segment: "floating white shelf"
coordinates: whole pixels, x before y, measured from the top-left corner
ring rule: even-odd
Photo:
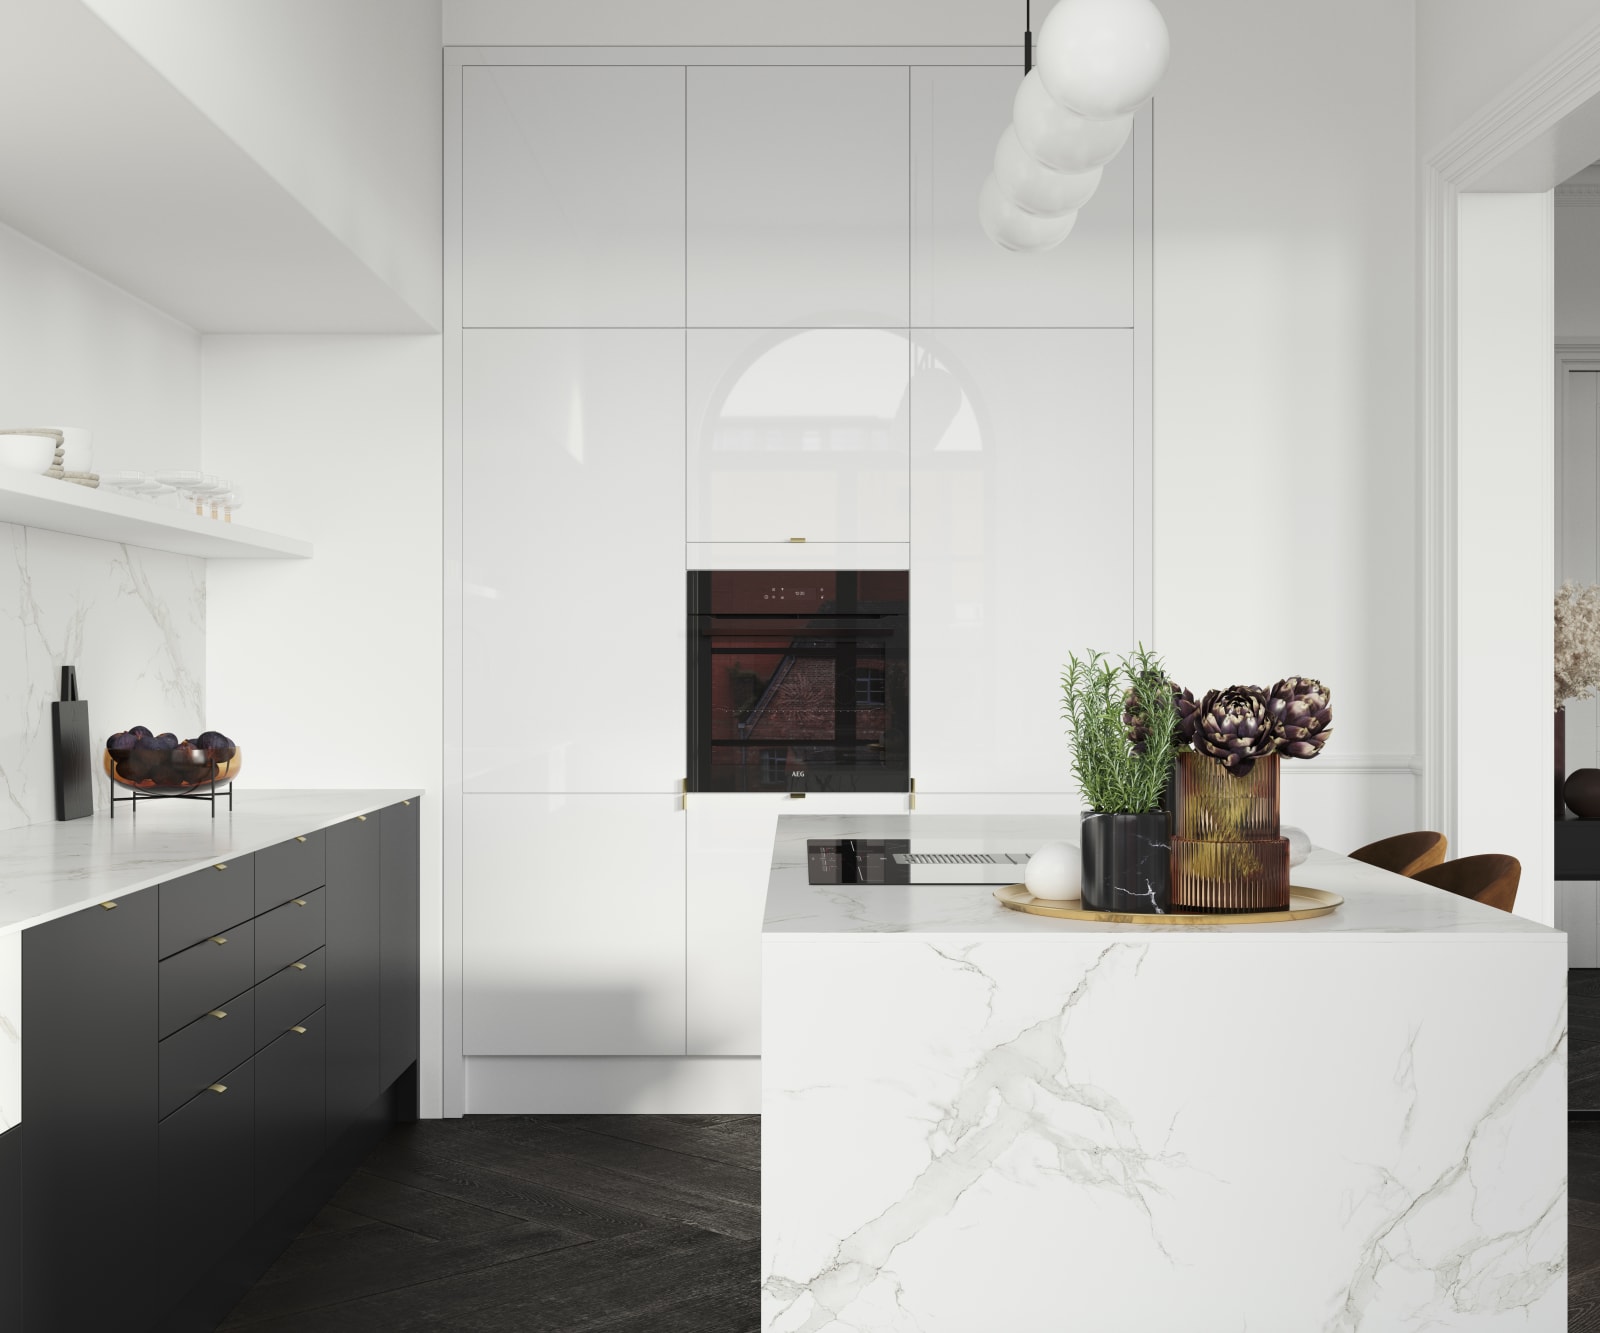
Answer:
[[[0,521],[202,558],[266,559],[306,559],[313,555],[310,542],[233,523],[216,520],[109,491],[83,487],[57,479],[0,468]]]

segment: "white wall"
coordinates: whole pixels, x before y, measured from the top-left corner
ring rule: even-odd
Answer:
[[[1554,917],[1550,790],[1538,776],[1552,772],[1553,740],[1543,721],[1551,687],[1552,609],[1549,594],[1554,572],[1552,363],[1553,321],[1552,198],[1544,194],[1463,194],[1459,214],[1458,546],[1459,602],[1458,727],[1461,751],[1458,796],[1458,853],[1508,852],[1523,862],[1517,912],[1548,924]],[[1509,699],[1529,717],[1530,725],[1519,730],[1514,763],[1492,755],[1482,718]]]
[[[1174,57],[1155,107],[1155,636],[1177,678],[1194,690],[1310,673],[1333,688],[1335,734],[1322,758],[1285,765],[1285,817],[1337,850],[1415,826],[1413,560],[1415,155],[1411,136],[1412,32],[1409,6],[1362,0],[1330,13],[1301,5],[1265,6],[1245,0],[1166,0]],[[1361,96],[1351,97],[1350,71],[1360,69]]]
[[[425,1114],[438,1114],[440,801],[442,757],[440,440],[442,379],[439,337],[385,336],[207,336],[203,343],[205,467],[238,477],[249,496],[248,521],[297,532],[315,543],[315,558],[305,562],[217,562],[212,565],[208,681],[212,710],[248,748],[250,784],[265,787],[418,787],[426,791],[422,823],[423,1011],[421,1075]]]
[[[178,469],[195,466],[199,456],[200,343],[197,333],[7,227],[0,226],[0,426],[84,426],[93,431],[96,468]]]
[[[1592,0],[1415,0],[1417,117],[1418,146],[1426,155],[1532,68],[1563,47],[1569,38],[1594,24],[1596,11]],[[1364,92],[1372,87],[1364,66],[1351,66],[1360,69]]]
[[[435,327],[439,320],[441,24],[439,0],[135,0],[84,0],[93,10]]]
[[[1555,268],[1555,328],[1557,341],[1600,341],[1600,169],[1591,168],[1556,190],[1554,222]]]
[[[0,828],[54,819],[49,701],[58,698],[59,666],[74,663],[97,737],[137,723],[190,736],[205,727],[206,595],[205,562],[98,541],[0,524]],[[95,467],[183,468],[195,466],[199,457],[200,338],[190,330],[15,232],[0,226],[0,426],[86,426],[94,432]],[[106,800],[106,788],[95,783],[96,803]]]

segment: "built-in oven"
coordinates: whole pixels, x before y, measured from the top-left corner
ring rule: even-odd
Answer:
[[[693,571],[688,574],[688,789],[701,792],[903,792],[909,789],[908,724],[908,574],[904,571]]]

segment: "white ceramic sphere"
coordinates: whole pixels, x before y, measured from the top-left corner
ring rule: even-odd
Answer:
[[[1089,118],[1111,118],[1129,113],[1150,97],[1165,70],[1169,54],[1169,35],[1161,14],[1150,0],[1060,0],[1042,24],[1035,50],[1035,67],[1054,101]]]
[[[1006,249],[1021,252],[1037,252],[1047,250],[1062,242],[1072,230],[1078,216],[1075,210],[1059,217],[1047,217],[1025,211],[1007,199],[992,174],[984,181],[979,200],[979,220],[984,231],[992,241]]]
[[[1130,135],[1133,122],[1132,113],[1107,120],[1091,120],[1058,104],[1048,93],[1036,68],[1021,81],[1013,105],[1013,127],[1021,147],[1033,158],[1056,171],[1083,172],[1109,162],[1120,151]]]
[[[1297,867],[1309,858],[1312,848],[1312,843],[1305,831],[1295,826],[1282,825],[1279,834],[1288,840],[1290,853],[1289,860],[1291,867]]]
[[[1024,884],[1033,897],[1055,901],[1080,899],[1081,895],[1081,851],[1077,845],[1064,842],[1052,842],[1044,845],[1032,854],[1025,869]]]
[[[1044,216],[1058,216],[1081,208],[1093,195],[1101,180],[1102,168],[1096,167],[1084,172],[1062,172],[1049,167],[1035,159],[1022,145],[1013,126],[1008,128],[1000,138],[994,158],[994,178],[1007,199],[1025,211]]]

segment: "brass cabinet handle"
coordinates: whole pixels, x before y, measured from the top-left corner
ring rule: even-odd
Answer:
[[[805,543],[807,539],[803,537],[792,537],[788,539],[790,543]]]
[[[303,835],[297,835],[295,839],[298,842],[303,844],[307,842],[307,837]]]
[[[689,785],[687,777],[680,780],[680,795],[681,803],[680,808],[687,811],[687,799],[689,792]]]
[[[225,1019],[228,1015],[227,1012],[219,1009],[216,1009],[208,1012],[210,1013],[207,1015],[219,1020]]]
[[[218,871],[226,871],[229,866],[225,863],[219,863],[214,865],[214,869]]]
[[[118,903],[114,901],[101,902],[100,906],[105,910],[114,910],[118,907]]]
[[[298,1034],[305,1034],[307,1030],[303,1025],[295,1025],[290,1028],[289,1031]]]
[[[208,1086],[208,1091],[220,1094],[224,1093],[228,1090],[227,1086],[218,1082]]]
[[[304,907],[308,904],[306,899],[293,899],[293,904]]]
[[[367,816],[363,814],[356,817],[358,822],[367,822]]]
[[[307,964],[303,962],[296,962],[289,965],[294,969],[303,971],[307,969]]]
[[[409,807],[411,804],[411,800],[403,800],[402,803],[405,806]]]
[[[911,811],[917,809],[916,794],[916,782],[914,778],[909,780],[908,807]]]
[[[220,946],[227,944],[227,937],[215,936],[210,938],[212,942]]]

